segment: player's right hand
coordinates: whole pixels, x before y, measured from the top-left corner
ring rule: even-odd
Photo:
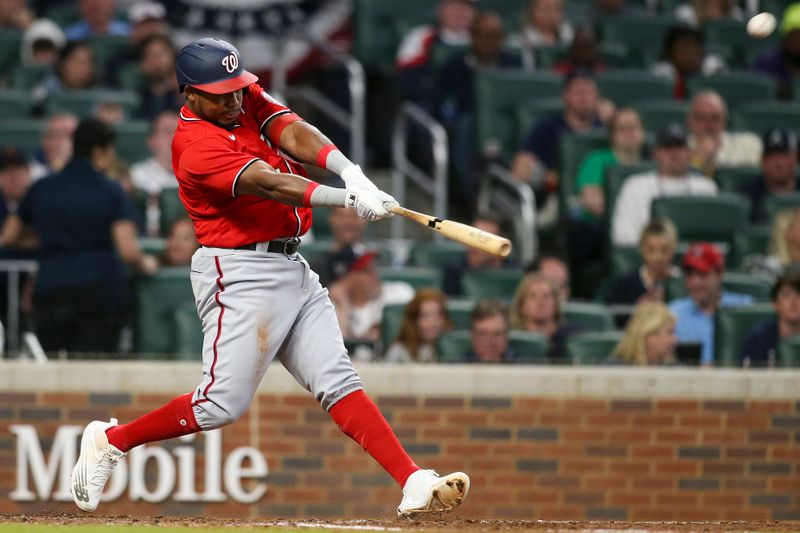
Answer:
[[[362,218],[373,221],[388,217],[393,215],[384,205],[384,200],[374,191],[356,188],[347,188],[346,207],[353,209],[361,219]]]

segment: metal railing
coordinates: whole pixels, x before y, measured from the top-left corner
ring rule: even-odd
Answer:
[[[0,272],[6,273],[8,282],[7,307],[7,319],[5,325],[6,342],[4,351],[0,341],[0,359],[4,356],[5,351],[12,353],[18,353],[20,346],[20,275],[23,273],[34,273],[38,271],[38,262],[33,260],[0,260]]]
[[[401,107],[395,119],[392,136],[393,195],[401,205],[405,205],[408,179],[433,197],[433,210],[436,217],[447,218],[447,195],[449,155],[447,134],[443,126],[416,104],[406,102]],[[415,165],[408,156],[408,141],[409,127],[411,123],[425,131],[430,138],[433,158],[432,176]],[[398,240],[403,238],[404,222],[401,217],[392,217],[391,237]],[[435,238],[439,239],[443,237],[437,233]]]
[[[498,163],[491,163],[482,177],[478,200],[478,212],[489,212],[493,211],[516,215],[511,217],[514,228],[515,242],[519,248],[519,260],[524,264],[530,263],[536,256],[538,246],[536,232],[536,209],[535,198],[533,190],[529,185],[522,183],[513,176],[506,167]]]
[[[305,31],[296,30],[288,32],[281,38],[275,39],[276,44],[275,48],[276,60],[274,68],[271,91],[284,98],[300,99],[307,103],[348,131],[350,138],[350,160],[363,167],[366,162],[365,127],[365,111],[366,87],[363,66],[356,58],[335,48],[325,41]],[[287,87],[287,73],[288,67],[284,61],[288,44],[290,39],[299,39],[311,45],[344,68],[347,74],[347,81],[349,96],[349,111],[312,87]]]

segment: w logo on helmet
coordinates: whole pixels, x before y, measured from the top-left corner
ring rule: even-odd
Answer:
[[[238,58],[235,53],[231,52],[230,54],[222,59],[222,64],[225,68],[228,73],[233,73],[238,67]]]

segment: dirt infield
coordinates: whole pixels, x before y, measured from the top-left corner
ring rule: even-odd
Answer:
[[[521,531],[541,532],[578,531],[612,533],[617,531],[640,532],[701,532],[724,531],[749,532],[800,531],[800,522],[790,521],[712,521],[706,522],[672,521],[668,522],[580,521],[483,520],[462,518],[456,514],[433,517],[372,519],[368,520],[268,519],[233,519],[198,517],[145,517],[84,515],[65,513],[53,514],[0,515],[0,524],[40,524],[44,525],[95,526],[99,525],[181,527],[195,529],[218,528],[257,528],[264,531],[292,529],[305,530],[312,528],[324,530],[360,530],[417,532],[428,531],[455,531],[467,533],[503,531]]]

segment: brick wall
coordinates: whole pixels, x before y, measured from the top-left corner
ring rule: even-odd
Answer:
[[[377,394],[376,401],[418,463],[442,472],[464,470],[473,478],[472,492],[462,511],[463,515],[501,518],[670,520],[749,519],[800,519],[800,400],[642,399],[563,398],[515,396]],[[399,489],[359,447],[345,437],[308,396],[294,393],[260,394],[245,417],[222,432],[223,456],[240,446],[255,446],[265,454],[269,467],[267,494],[253,505],[230,503],[131,502],[125,497],[101,505],[103,514],[192,514],[304,517],[386,516],[399,502]],[[17,443],[10,424],[31,424],[37,428],[44,452],[48,452],[58,426],[114,416],[125,422],[172,399],[174,393],[0,392],[0,512],[73,510],[72,504],[49,501],[15,502],[8,498],[16,483]],[[199,483],[203,484],[203,449],[200,438],[194,444]],[[157,472],[148,468],[149,485],[155,485]]]

